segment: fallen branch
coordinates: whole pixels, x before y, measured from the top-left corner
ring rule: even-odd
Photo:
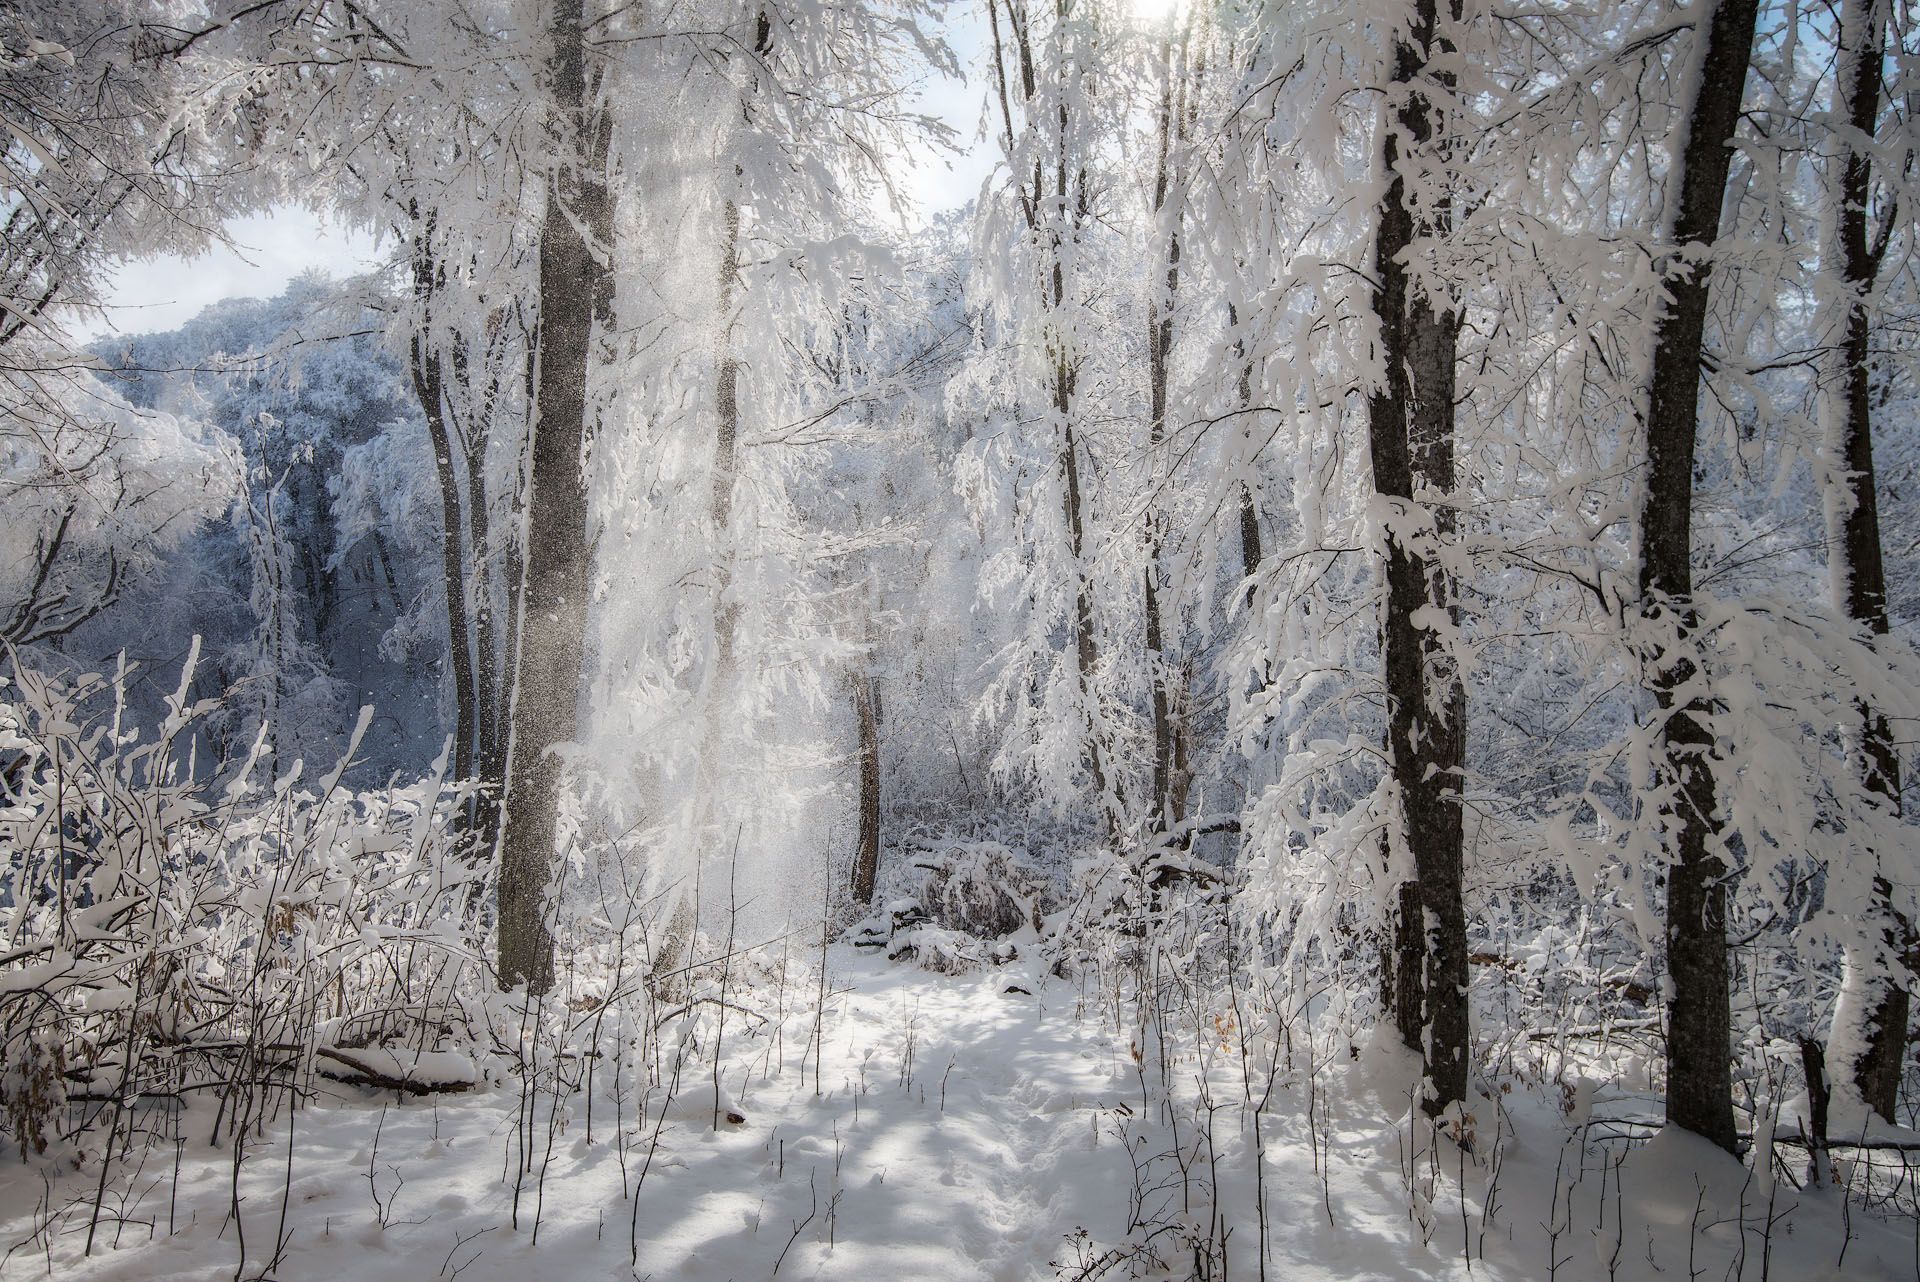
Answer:
[[[381,1070],[368,1063],[364,1054],[331,1047],[318,1047],[314,1052],[316,1060],[330,1060],[349,1069],[349,1074],[316,1062],[315,1071],[329,1079],[351,1085],[361,1085],[418,1095],[465,1092],[473,1087],[472,1077],[458,1077],[449,1075],[417,1077],[410,1073],[398,1076]]]

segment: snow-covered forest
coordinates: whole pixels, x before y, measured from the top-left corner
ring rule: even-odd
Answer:
[[[5,1279],[1371,1279],[1920,1279],[1920,826],[1920,95],[1920,2],[1853,0],[21,0],[0,6],[0,1268]],[[248,252],[236,228],[302,216],[372,247],[365,263],[301,273],[253,253],[260,282],[168,329],[137,318],[208,254]]]

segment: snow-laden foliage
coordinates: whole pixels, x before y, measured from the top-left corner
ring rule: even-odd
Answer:
[[[342,788],[341,775],[369,727],[365,712],[332,768],[267,771],[265,734],[209,787],[192,757],[194,724],[212,709],[192,696],[194,655],[156,726],[128,717],[126,674],[58,679],[17,667],[4,709],[5,802],[0,833],[11,858],[0,891],[0,1032],[9,1066],[6,1103],[16,1139],[34,1152],[85,1140],[96,1121],[112,1136],[135,1120],[119,1113],[124,1100],[218,1095],[230,1130],[249,1124],[282,1091],[297,1090],[317,1072],[441,1085],[468,1083],[485,999],[487,864],[457,842],[448,821],[459,800],[440,775],[370,793]]]
[[[1436,1272],[1441,1231],[1490,1276],[1670,1274],[1842,1265],[1853,1212],[1912,1213],[1909,1009],[1920,898],[1910,728],[1920,716],[1913,546],[1916,10],[1904,0],[1518,6],[1467,0],[1150,1],[707,0],[664,7],[591,0],[109,5],[104,23],[34,4],[0,20],[12,280],[0,330],[0,636],[12,644],[0,997],[6,1127],[23,1148],[101,1162],[88,1233],[139,1181],[134,1097],[229,1101],[234,1223],[244,1226],[241,1134],[311,1090],[467,1091],[509,1146],[487,1192],[513,1232],[550,1214],[549,1173],[629,1220],[563,1218],[574,1238],[643,1276],[652,1196],[685,1210],[690,1126],[720,1163],[763,1144],[745,1230],[694,1214],[664,1273],[712,1229],[716,1277],[833,1269],[843,1210],[926,1173],[863,1127],[948,1103],[916,1056],[1025,1027],[1033,1138],[984,1138],[1019,1155],[1072,1134],[1121,1164],[1110,1216],[993,1261],[994,1276],[1289,1276],[1308,1221],[1419,1249],[1377,1272]],[[194,243],[230,210],[292,199],[376,233],[385,259],[357,281],[315,282],[83,357],[48,327],[119,255]],[[988,176],[933,217],[905,207],[906,176],[948,143],[979,152]],[[959,71],[977,108],[971,134],[920,114],[924,82]],[[835,1015],[849,973],[856,1023],[893,1001],[883,1104],[874,1042]],[[55,1260],[65,1220],[51,1193],[22,1238]],[[1808,1234],[1788,1248],[1776,1197],[1805,1178]],[[454,1206],[450,1276],[493,1225]],[[406,1198],[366,1162],[379,1233]],[[171,679],[190,637],[205,638],[192,681]],[[843,1141],[874,1182],[844,1182]]]
[[[207,462],[175,447],[174,466],[198,466],[200,484],[218,495],[195,519],[167,521],[169,557],[130,569],[124,589],[130,606],[80,628],[65,648],[76,664],[97,665],[121,650],[147,671],[176,666],[193,636],[202,637],[198,695],[220,694],[216,708],[194,728],[216,759],[244,753],[265,725],[276,760],[335,756],[361,705],[373,704],[382,718],[353,777],[357,781],[424,769],[441,747],[450,699],[439,683],[446,652],[446,613],[431,566],[438,549],[438,513],[424,437],[398,368],[383,354],[364,293],[303,277],[273,300],[232,300],[208,309],[179,330],[100,344],[118,388],[144,413],[205,425],[225,454]],[[169,682],[141,675],[134,681],[134,706],[142,716],[156,715]],[[184,479],[167,493],[191,493]]]

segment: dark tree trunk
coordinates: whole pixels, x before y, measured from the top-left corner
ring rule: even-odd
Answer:
[[[1803,1074],[1808,1096],[1808,1115],[1802,1119],[1803,1131],[1810,1157],[1809,1187],[1820,1187],[1829,1184],[1828,1137],[1831,1092],[1822,1045],[1817,1039],[1803,1036],[1800,1040]]]
[[[1094,624],[1090,577],[1084,562],[1084,523],[1077,444],[1071,420],[1073,374],[1063,358],[1056,362],[1056,410],[1062,417],[1062,443],[1060,461],[1063,483],[1063,506],[1069,542],[1069,563],[1075,578],[1075,603],[1073,630],[1078,688],[1086,713],[1086,757],[1091,785],[1105,815],[1110,836],[1118,830],[1117,806],[1108,798],[1108,785],[1098,729],[1098,693],[1094,676],[1098,658]]]
[[[1251,582],[1261,563],[1262,554],[1258,515],[1251,485],[1243,483],[1240,490],[1239,526],[1243,574],[1249,581],[1249,597],[1253,590]]]
[[[1246,603],[1251,606],[1254,597],[1253,580],[1259,568],[1263,554],[1258,509],[1253,484],[1243,481],[1239,488],[1239,534],[1243,576],[1247,582]],[[1234,303],[1228,302],[1228,324],[1235,335],[1233,348],[1238,368],[1235,404],[1243,416],[1249,413],[1253,403],[1252,390],[1253,372],[1252,363],[1246,356],[1244,339],[1239,334],[1239,315]]]
[[[492,547],[489,532],[482,451],[473,443],[469,444],[468,487],[470,521],[469,545],[473,555],[476,713],[475,717],[476,777],[484,790],[477,803],[474,824],[484,844],[490,845],[497,836],[500,796],[505,774],[505,745],[500,704],[503,681],[501,654],[495,626],[495,600],[491,580]]]
[[[1174,334],[1174,310],[1180,279],[1183,196],[1172,190],[1171,164],[1177,159],[1173,153],[1184,140],[1187,114],[1185,101],[1176,101],[1174,49],[1170,35],[1163,51],[1163,84],[1158,110],[1157,157],[1151,211],[1156,223],[1166,220],[1161,281],[1150,283],[1146,325],[1149,403],[1149,454],[1157,468],[1165,439],[1170,355]],[[1182,820],[1184,790],[1177,781],[1178,730],[1174,715],[1178,701],[1175,680],[1176,665],[1169,661],[1163,618],[1160,563],[1165,521],[1155,505],[1146,512],[1146,563],[1143,572],[1143,609],[1153,735],[1150,832],[1163,833]]]
[[[1386,592],[1382,637],[1388,708],[1387,754],[1400,807],[1397,836],[1411,858],[1409,869],[1389,850],[1389,873],[1410,876],[1397,889],[1388,989],[1389,1006],[1404,1043],[1423,1054],[1429,1086],[1424,1106],[1431,1115],[1466,1097],[1469,1020],[1466,930],[1463,900],[1461,791],[1466,719],[1465,692],[1457,664],[1428,617],[1459,618],[1450,575],[1397,529],[1385,532]],[[1420,84],[1425,79],[1448,85],[1451,72],[1429,70],[1429,60],[1449,58],[1453,47],[1438,28],[1435,0],[1415,0],[1408,40],[1396,44],[1395,88],[1404,95],[1384,141],[1384,167],[1389,186],[1380,206],[1376,237],[1374,309],[1379,320],[1383,382],[1368,398],[1369,432],[1375,489],[1409,525],[1431,519],[1434,546],[1443,546],[1453,534],[1456,319],[1447,300],[1433,300],[1411,282],[1404,256],[1417,237],[1444,232],[1448,215],[1444,204],[1416,222],[1400,175],[1402,139],[1417,148],[1435,139],[1435,112]]]
[[[1870,154],[1847,142],[1834,230],[1847,303],[1840,375],[1843,380],[1837,453],[1847,491],[1837,506],[1829,560],[1838,604],[1876,639],[1889,633],[1885,576],[1877,509],[1870,371],[1870,321],[1866,300],[1878,277],[1887,242],[1885,234],[1869,243],[1868,218],[1872,174]],[[1892,885],[1876,870],[1872,910],[1883,947],[1903,961],[1895,974],[1860,949],[1849,949],[1847,992],[1835,1019],[1860,1018],[1860,1039],[1838,1038],[1835,1043],[1861,1047],[1853,1062],[1838,1065],[1871,1108],[1892,1123],[1903,1066],[1909,1006],[1914,929],[1891,905]],[[1840,65],[1843,106],[1855,138],[1875,138],[1881,111],[1884,19],[1873,0],[1847,0],[1842,9]],[[1896,815],[1900,809],[1899,761],[1888,718],[1870,703],[1859,700],[1859,767],[1867,787]]]
[[[850,682],[858,725],[859,799],[858,837],[851,879],[851,889],[854,903],[870,906],[874,893],[880,852],[881,830],[881,773],[878,700],[873,677],[864,671],[854,675]]]
[[[550,9],[552,115],[549,130],[557,161],[540,242],[537,397],[532,431],[525,569],[499,882],[499,980],[543,993],[553,982],[553,941],[546,911],[564,771],[557,750],[575,738],[583,671],[592,553],[581,452],[588,430],[591,342],[596,319],[611,310],[612,278],[599,253],[612,233],[611,200],[604,173],[607,123],[590,121],[581,0],[556,0]]]
[[[1696,624],[1692,601],[1690,529],[1700,373],[1712,262],[1678,266],[1668,280],[1669,300],[1655,324],[1647,429],[1648,473],[1641,521],[1642,555],[1639,586],[1646,639],[1642,655],[1646,679],[1664,718],[1660,746],[1673,792],[1663,815],[1672,845],[1667,884],[1666,942],[1671,994],[1667,1008],[1667,1120],[1732,1152],[1738,1148],[1732,1108],[1726,868],[1717,850],[1721,830],[1712,763],[1713,735],[1703,719],[1710,708],[1697,698],[1682,703],[1678,691],[1697,671],[1685,652]],[[1737,120],[1754,36],[1758,0],[1723,0],[1714,8],[1678,171],[1680,187],[1673,242],[1693,256],[1717,239]]]
[[[468,623],[466,559],[462,536],[463,514],[453,456],[455,448],[448,422],[444,366],[432,334],[435,297],[442,276],[433,240],[437,216],[414,209],[411,253],[413,288],[418,315],[409,346],[409,367],[412,384],[427,427],[441,502],[441,562],[456,717],[452,777],[463,782],[474,778],[476,697],[475,672]]]
[[[486,387],[475,399],[465,341],[456,341],[451,352],[454,381],[468,412],[460,440],[465,458],[466,496],[473,628],[475,709],[474,724],[476,778],[483,788],[473,807],[472,824],[481,842],[489,848],[497,837],[500,794],[505,775],[504,740],[500,703],[504,680],[496,621],[490,505],[485,463],[511,345],[506,324],[490,320],[483,364]]]
[[[399,614],[403,608],[398,589],[397,576],[393,566],[387,542],[383,534],[377,529],[370,533],[375,550],[376,559],[384,581],[388,587],[390,600],[395,614]]]
[[[1092,789],[1104,812],[1110,837],[1119,831],[1118,803],[1110,797],[1099,732],[1098,694],[1095,671],[1099,655],[1095,631],[1091,579],[1085,560],[1085,523],[1079,458],[1074,419],[1077,372],[1070,354],[1056,349],[1052,363],[1051,401],[1061,433],[1060,459],[1063,512],[1068,538],[1069,563],[1075,582],[1073,637],[1079,693],[1086,713],[1086,757]],[[1064,275],[1058,244],[1054,246],[1051,270],[1051,299],[1049,309],[1057,314],[1065,306]],[[1062,343],[1056,322],[1055,344]],[[1066,197],[1063,184],[1060,200],[1064,205]]]

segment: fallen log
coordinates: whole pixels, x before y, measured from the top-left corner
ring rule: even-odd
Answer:
[[[398,1053],[378,1047],[346,1048],[323,1046],[315,1049],[315,1072],[329,1080],[416,1095],[465,1092],[474,1086],[478,1078],[471,1060],[455,1052]]]

